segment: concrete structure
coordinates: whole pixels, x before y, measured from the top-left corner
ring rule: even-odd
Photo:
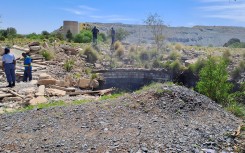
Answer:
[[[66,35],[68,30],[70,30],[73,36],[74,36],[79,33],[80,29],[79,24],[77,21],[63,21],[63,34]]]
[[[104,78],[102,83],[101,81],[100,84],[100,88],[102,89],[114,87],[123,90],[127,90],[131,91],[132,90],[136,90],[147,84],[151,83],[152,82],[164,82],[171,81],[172,77],[170,73],[163,69],[159,70],[138,69],[113,69],[111,70],[102,70],[94,71],[94,73],[98,73]]]

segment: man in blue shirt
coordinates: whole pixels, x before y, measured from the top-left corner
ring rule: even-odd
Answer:
[[[30,56],[29,57],[26,53],[22,53],[22,55],[24,58],[24,69],[25,67],[24,71],[24,75],[23,82],[27,82],[28,77],[30,82],[32,79],[32,68],[31,64],[32,60]]]

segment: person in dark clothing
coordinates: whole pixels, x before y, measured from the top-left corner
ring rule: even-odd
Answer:
[[[27,82],[28,77],[30,82],[32,79],[32,68],[31,64],[32,60],[30,56],[27,55],[30,55],[26,53],[22,53],[22,55],[24,58],[24,69],[25,67],[24,71],[24,75],[23,82]]]
[[[112,40],[111,45],[113,45],[115,41],[115,31],[113,27],[111,29],[111,36]]]
[[[14,55],[10,53],[10,49],[9,48],[5,48],[3,58],[2,56],[3,67],[3,71],[5,72],[9,85],[5,87],[14,87],[15,85],[16,78],[15,76],[15,72],[16,60]]]
[[[93,39],[93,43],[96,44],[97,44],[97,35],[99,32],[99,31],[96,27],[95,25],[93,29],[92,28]]]

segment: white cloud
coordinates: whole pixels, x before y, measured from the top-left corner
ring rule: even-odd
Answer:
[[[94,19],[103,19],[107,21],[119,21],[117,22],[124,21],[132,21],[135,19],[129,18],[128,18],[118,15],[103,15],[105,16],[99,15],[91,15],[90,17]]]
[[[234,2],[234,0],[198,0],[203,3],[204,6],[197,8],[202,11],[203,11],[205,15],[203,15],[203,17],[212,18],[224,19],[239,22],[245,22],[245,1],[238,1]]]
[[[79,8],[89,11],[97,11],[97,9],[96,8],[88,7],[90,6],[81,5],[77,7],[79,7]]]
[[[66,8],[61,10],[64,10],[70,13],[78,15],[85,15],[86,13],[86,12],[75,9],[74,9],[73,9]]]

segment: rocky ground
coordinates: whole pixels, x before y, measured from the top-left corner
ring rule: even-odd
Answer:
[[[202,150],[209,149],[218,151],[233,152],[236,140],[232,135],[242,121],[223,110],[223,108],[206,97],[186,88],[174,85],[159,84],[143,91],[125,95],[120,98],[101,101],[90,102],[82,105],[35,110],[25,112],[10,114],[4,114],[0,115],[0,152],[84,152],[181,152],[194,152],[198,153]]]

